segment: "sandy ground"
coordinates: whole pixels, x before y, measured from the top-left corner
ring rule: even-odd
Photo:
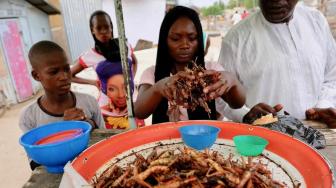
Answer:
[[[22,134],[22,133],[18,126],[19,116],[22,108],[37,98],[37,95],[29,101],[12,106],[5,112],[4,116],[0,117],[0,125],[1,129],[0,138],[0,153],[1,151],[0,160],[0,187],[5,187],[12,188],[21,187],[28,179],[30,175],[31,171],[29,167],[28,161],[24,150],[19,143],[19,138]]]
[[[23,103],[18,104],[10,107],[10,109],[6,112],[4,116],[0,117],[0,129],[1,127],[0,137],[0,188],[5,187],[14,188],[21,187],[28,179],[30,175],[31,171],[29,167],[28,161],[24,149],[20,145],[18,140],[22,133],[18,126],[18,124],[20,113],[24,106],[34,101],[42,93],[40,93],[33,98]],[[139,62],[138,71],[135,79],[136,84],[140,78],[141,73],[148,67],[155,63],[156,53],[156,49],[149,49],[141,51],[135,53]],[[211,38],[211,45],[208,53],[206,57],[206,61],[217,61],[220,48],[220,43],[221,39],[219,36],[215,38]],[[72,87],[73,90],[90,94],[94,96],[98,96],[98,91],[95,87],[73,84]],[[81,75],[83,76],[93,78],[96,76],[92,70],[88,70]],[[150,124],[150,119],[145,122]]]

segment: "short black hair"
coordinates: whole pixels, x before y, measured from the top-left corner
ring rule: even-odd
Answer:
[[[95,44],[95,50],[100,53],[108,60],[112,62],[118,61],[122,61],[120,60],[120,56],[119,45],[118,40],[109,40],[109,45],[107,46],[98,40],[94,34],[92,33],[91,33],[94,40]],[[94,26],[93,21],[95,17],[100,16],[106,16],[108,19],[111,26],[111,35],[113,39],[113,24],[110,15],[106,12],[102,10],[96,10],[96,11],[92,13],[89,20],[90,28],[91,32],[92,32]]]
[[[89,20],[90,28],[92,31],[93,23],[93,18],[97,16],[101,16],[102,15],[107,16],[110,22],[112,31],[113,31],[113,25],[110,15],[106,12],[102,10],[96,10],[96,11],[92,13]]]
[[[64,52],[63,48],[54,42],[50,41],[40,41],[36,43],[30,48],[28,55],[31,66],[34,68],[39,64],[36,57],[40,55],[44,55],[49,53],[57,51],[58,52]]]

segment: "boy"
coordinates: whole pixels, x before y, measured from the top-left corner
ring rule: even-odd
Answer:
[[[48,123],[65,120],[76,120],[89,122],[93,128],[104,128],[104,121],[97,103],[96,99],[86,94],[75,93],[70,91],[71,81],[71,77],[70,66],[64,50],[59,46],[53,42],[49,41],[41,41],[32,46],[29,52],[29,58],[32,68],[32,75],[34,79],[42,84],[44,91],[44,95],[42,96],[35,102],[24,109],[20,119],[19,125],[23,132],[25,132]],[[32,170],[34,168],[32,162],[31,163]]]

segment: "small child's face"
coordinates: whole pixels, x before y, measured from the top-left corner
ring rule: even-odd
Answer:
[[[122,74],[118,74],[109,78],[107,84],[107,95],[110,99],[114,106],[118,108],[126,108],[127,104],[126,103],[126,95],[124,82],[124,78]]]
[[[71,82],[71,75],[70,66],[68,62],[67,58],[64,52],[56,51],[46,54],[38,55],[37,59],[39,63],[38,67],[34,69],[32,73],[35,80],[40,81],[46,92],[52,92],[58,94],[64,94],[70,92]]]
[[[91,29],[92,33],[99,41],[103,43],[107,43],[113,36],[112,35],[112,27],[109,20],[108,16],[104,15],[98,15],[94,17],[92,21],[93,26]]]

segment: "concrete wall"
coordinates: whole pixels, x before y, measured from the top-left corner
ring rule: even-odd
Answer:
[[[29,28],[31,32],[32,43],[34,44],[35,43],[42,40],[51,40],[52,38],[49,24],[49,20],[48,15],[33,6],[27,6],[27,17],[29,25]]]
[[[30,4],[23,0],[0,0],[0,19],[13,18],[18,19],[21,32],[20,31],[21,36],[27,64],[28,69],[31,70],[31,68],[28,62],[27,54],[30,47],[36,42],[43,40],[52,40],[51,35],[48,18],[48,15],[38,9]],[[17,101],[11,75],[9,73],[8,67],[2,49],[0,49],[3,57],[0,57],[0,87],[4,88],[7,96],[9,96],[11,103],[16,103]],[[39,83],[35,82],[31,78],[34,90],[37,91],[40,87]]]
[[[23,0],[0,0],[0,18],[3,19],[8,17],[11,18],[19,18],[20,26],[22,30],[22,35],[25,45],[28,49],[35,43],[41,40],[50,40],[52,39],[50,30],[49,21],[48,15],[38,9],[30,4]]]
[[[151,41],[155,44],[157,44],[159,35],[159,31],[165,12],[166,0],[123,0],[122,2],[126,36],[128,38],[128,42],[134,47],[139,39]],[[102,9],[109,13],[112,19],[114,26],[114,35],[117,36],[117,24],[115,15],[114,0],[103,0]]]

